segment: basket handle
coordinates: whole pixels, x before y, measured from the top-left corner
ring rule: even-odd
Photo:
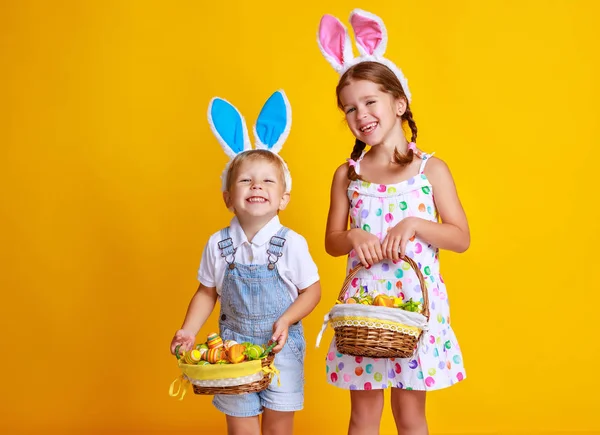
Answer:
[[[423,275],[415,261],[408,256],[404,256],[401,260],[407,262],[415,272],[419,281],[419,282],[423,296],[423,305],[421,313],[429,320],[430,313],[429,312],[429,302],[428,293]],[[350,284],[352,280],[360,270],[365,267],[361,263],[350,270],[343,284],[338,297],[338,302],[343,304],[342,298],[349,288]]]

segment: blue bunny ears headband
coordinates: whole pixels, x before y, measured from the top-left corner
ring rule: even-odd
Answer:
[[[283,90],[278,90],[271,95],[262,108],[253,129],[255,140],[255,148],[271,151],[281,160],[284,170],[285,192],[290,192],[292,184],[291,176],[286,162],[278,155],[291,130],[291,106]],[[208,108],[208,120],[212,131],[222,148],[230,159],[222,174],[222,191],[226,190],[227,173],[232,160],[240,153],[253,150],[244,118],[232,104],[221,98],[216,97],[210,100]]]

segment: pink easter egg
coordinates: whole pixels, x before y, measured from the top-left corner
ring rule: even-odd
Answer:
[[[422,252],[422,245],[420,243],[416,243],[415,246],[415,253],[419,254],[420,253]]]
[[[393,221],[393,215],[391,213],[387,213],[385,216],[385,220],[388,224],[389,223]]]
[[[435,382],[434,378],[430,377],[428,377],[425,379],[425,383],[427,387],[432,387],[435,383]]]
[[[377,189],[378,192],[386,192],[387,189],[386,185],[380,184]]]

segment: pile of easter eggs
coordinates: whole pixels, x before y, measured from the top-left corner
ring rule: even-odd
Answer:
[[[418,312],[421,310],[421,302],[416,302],[411,299],[405,301],[400,297],[394,297],[383,294],[379,294],[374,297],[370,294],[361,286],[355,295],[346,299],[344,303],[349,304],[358,304],[399,308],[407,311]]]
[[[248,342],[238,343],[233,340],[224,340],[216,333],[210,333],[205,343],[197,344],[194,349],[178,353],[181,360],[187,364],[199,365],[218,364],[237,364],[246,361],[256,360],[264,358],[270,351],[274,347],[275,343],[266,348],[260,345]]]

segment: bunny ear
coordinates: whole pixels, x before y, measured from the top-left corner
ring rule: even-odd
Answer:
[[[345,64],[353,59],[351,41],[345,26],[336,18],[327,14],[322,17],[320,22],[317,41],[320,49],[324,57],[333,67],[337,72],[341,72]]]
[[[350,15],[350,22],[354,32],[358,50],[362,56],[372,55],[379,56],[383,56],[387,45],[387,32],[384,24],[381,18],[371,13],[356,8]]]
[[[209,104],[208,111],[208,120],[212,131],[226,154],[232,159],[239,153],[251,149],[251,145],[244,119],[238,110],[226,100],[219,98],[212,98]]]
[[[263,107],[254,126],[254,133],[256,140],[256,149],[267,149],[278,154],[289,134],[291,127],[291,106],[284,92],[280,90],[272,94]]]

